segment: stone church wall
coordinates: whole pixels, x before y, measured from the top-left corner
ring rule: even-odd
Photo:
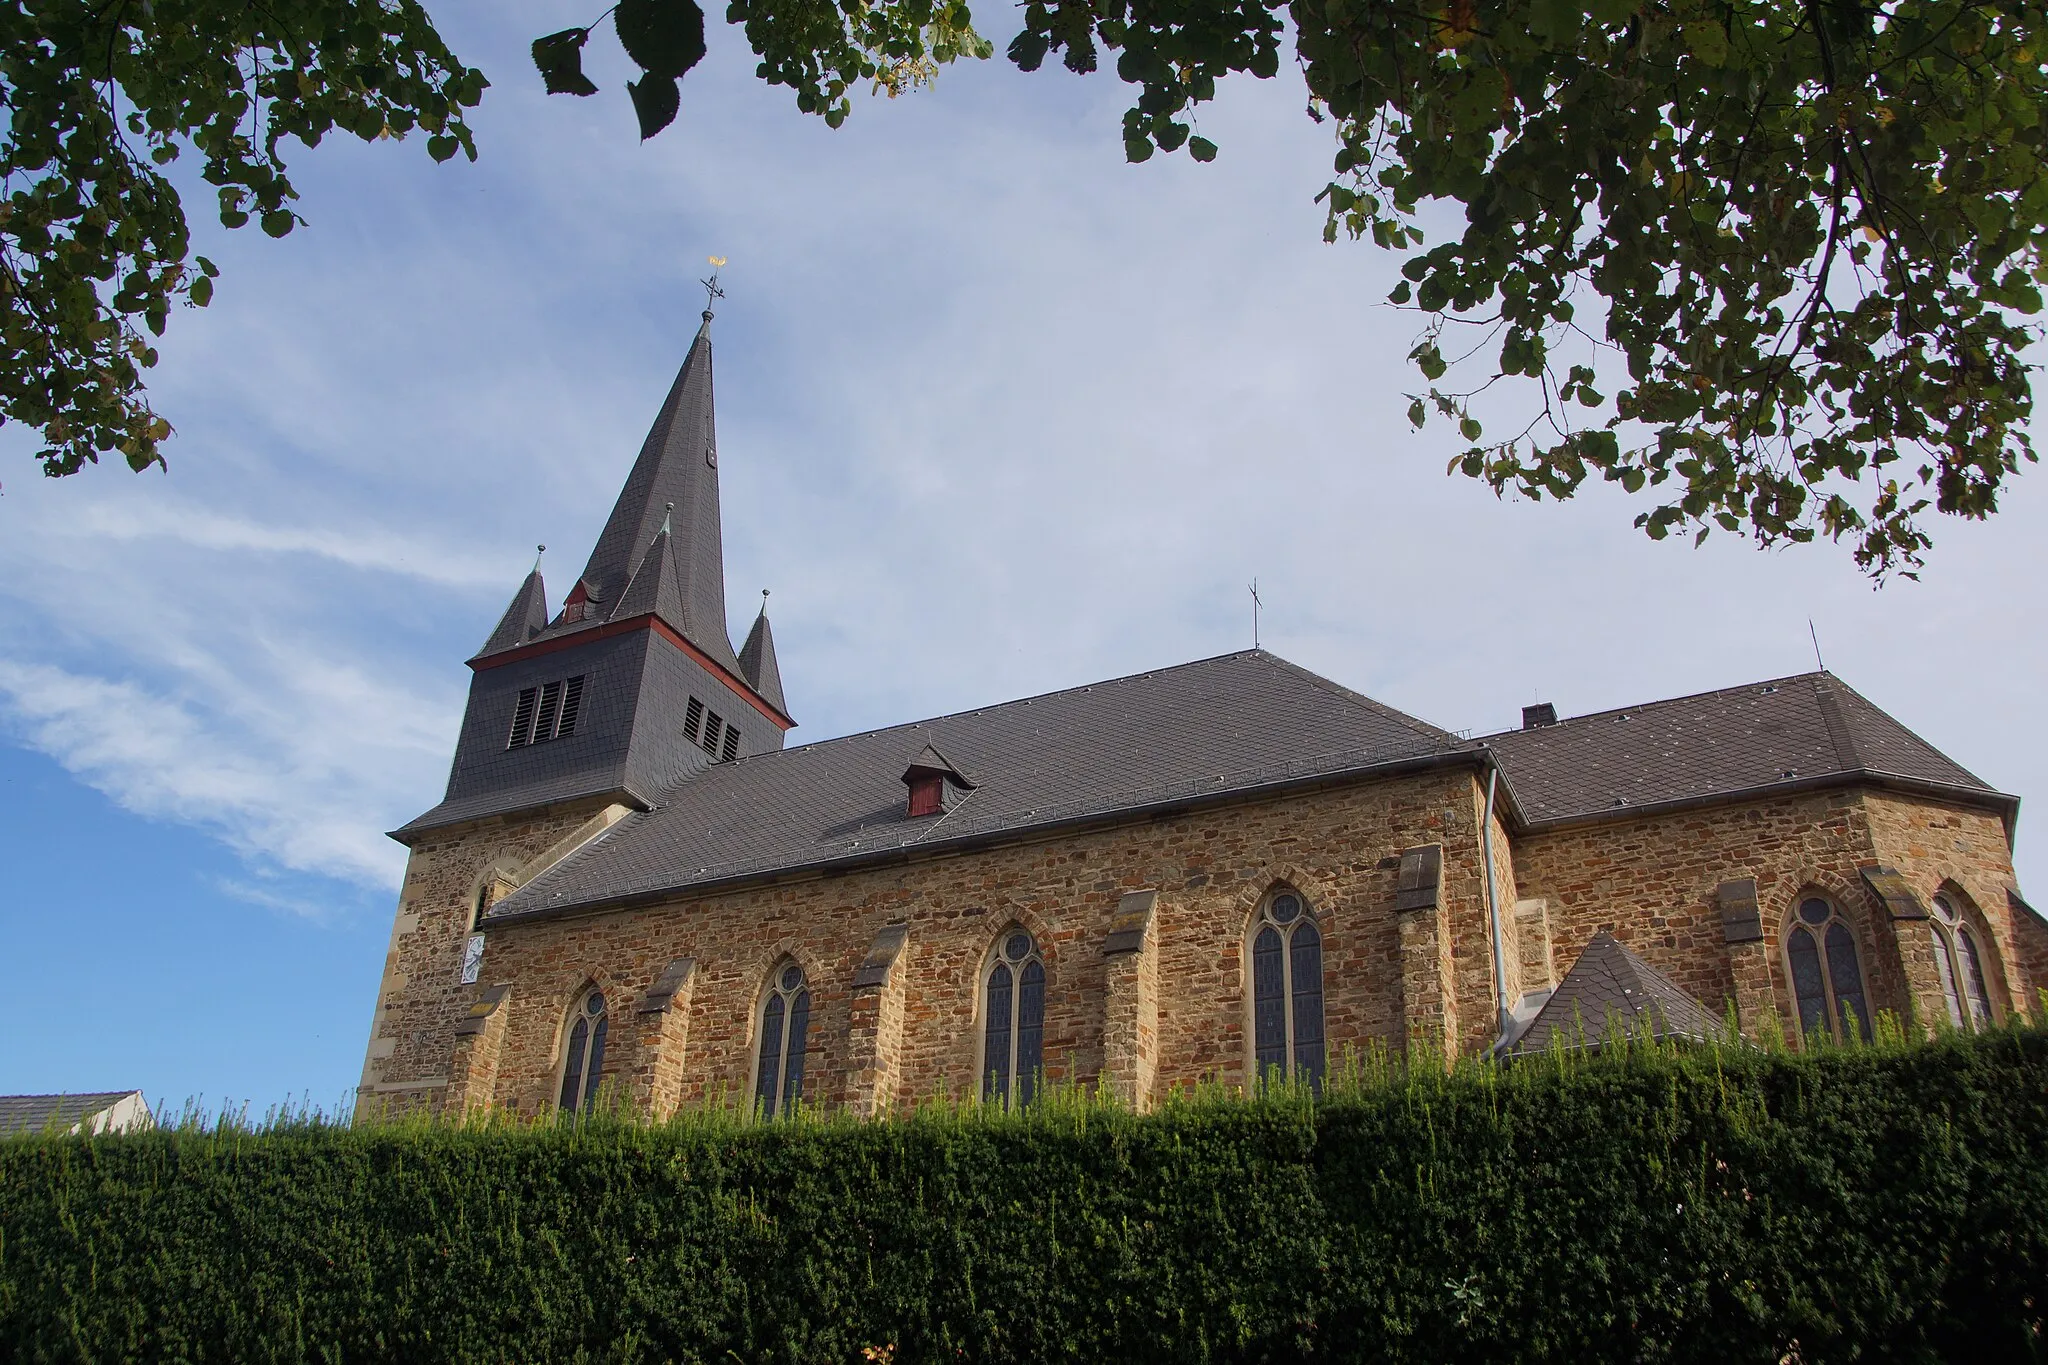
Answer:
[[[1995,1007],[2001,1011],[2032,1008],[2034,985],[2048,985],[2048,978],[2038,975],[2048,962],[2028,966],[2021,919],[2032,920],[2012,907],[2007,893],[2017,885],[2004,824],[1998,816],[1925,798],[1873,791],[1863,796],[1878,862],[1902,873],[1924,905],[1945,892],[1977,927],[1988,932],[1994,961],[1985,964]],[[1930,959],[1923,1013],[1929,1019],[1941,1017],[1942,1006]],[[1917,949],[1925,934],[1914,934],[1910,940]]]
[[[479,892],[492,880],[509,890],[559,858],[564,842],[574,845],[625,813],[624,807],[588,803],[480,821],[423,840],[411,848],[375,1008],[357,1105],[386,1113],[421,1106],[437,1107],[448,1080],[454,1029],[476,992],[460,983],[463,954]]]
[[[480,887],[522,885],[626,812],[584,805],[524,820],[483,821],[412,851],[360,1094],[369,1108],[493,1104],[532,1114],[555,1100],[565,1016],[589,984],[604,990],[610,1018],[605,1081],[657,1115],[684,1103],[749,1103],[760,1001],[770,970],[787,957],[802,965],[813,997],[805,1095],[866,1113],[937,1094],[960,1099],[976,1093],[982,1020],[979,986],[994,943],[1013,924],[1033,934],[1046,966],[1044,1071],[1051,1082],[1108,1083],[1138,1105],[1205,1078],[1242,1085],[1247,1067],[1246,929],[1264,894],[1283,883],[1304,894],[1322,927],[1328,1057],[1377,1044],[1474,1053],[1494,1041],[1496,1006],[1482,847],[1484,781],[1459,769],[1344,785],[918,861],[680,897],[665,905],[503,925],[490,931],[478,984],[458,984],[463,948]],[[2001,1011],[2048,982],[2048,927],[2008,903],[2013,877],[2002,823],[1992,814],[1876,791],[1836,790],[1511,836],[1497,809],[1491,839],[1508,1001],[1556,983],[1594,933],[1605,928],[1717,1013],[1738,1000],[1752,1035],[1772,1005],[1786,1025],[1795,1017],[1780,938],[1802,892],[1816,888],[1835,900],[1856,933],[1871,1007],[1934,1020],[1942,1008],[1924,925],[1894,918],[1860,873],[1876,864],[1898,870],[1924,904],[1945,889],[1986,932]],[[1729,942],[1720,890],[1753,878],[1763,941]],[[1435,890],[1413,909],[1401,868],[1433,845],[1439,859]]]
[[[1290,884],[1309,900],[1324,932],[1328,1055],[1378,1042],[1400,1048],[1412,1027],[1455,1044],[1461,1015],[1487,1026],[1492,1009],[1483,885],[1477,850],[1478,788],[1468,769],[1319,791],[927,861],[685,898],[664,906],[505,926],[490,932],[482,981],[511,984],[494,1102],[529,1114],[555,1099],[563,1020],[588,983],[604,989],[614,1022],[604,1075],[616,1085],[651,1069],[631,1056],[627,1021],[660,973],[680,959],[693,959],[686,1048],[675,1093],[638,1096],[658,1113],[676,1103],[749,1100],[758,1002],[770,969],[787,955],[803,966],[814,996],[805,1093],[818,1101],[873,1107],[976,1092],[981,1021],[978,983],[993,942],[1013,923],[1033,933],[1047,966],[1044,1067],[1050,1081],[1092,1084],[1103,1075],[1110,972],[1104,941],[1126,892],[1157,889],[1149,931],[1155,960],[1130,972],[1131,988],[1156,990],[1155,1094],[1209,1077],[1241,1084],[1246,1066],[1245,931],[1261,897],[1276,884]],[[1458,999],[1404,1002],[1403,918],[1436,918]],[[1394,904],[1399,853],[1422,843],[1443,845],[1439,909],[1396,914]],[[850,983],[894,922],[909,930],[872,1007],[858,999]]]
[[[1738,968],[1768,971],[1768,993],[1787,1025],[1795,1017],[1781,937],[1803,891],[1816,888],[1838,903],[1856,934],[1872,1007],[1931,1021],[1941,1010],[1932,957],[1918,925],[1903,934],[1861,876],[1863,866],[1892,866],[1928,901],[1945,880],[1958,880],[1980,911],[2002,962],[2014,962],[2014,933],[2004,891],[2015,883],[2002,824],[1994,814],[1868,790],[1822,792],[1573,827],[1523,836],[1515,845],[1522,895],[1545,898],[1560,951],[1570,955],[1603,927],[1717,1013],[1738,996]],[[1717,892],[1723,882],[1754,878],[1766,952],[1754,958],[1726,940]],[[2001,1008],[2022,988],[2018,976],[2008,976]]]

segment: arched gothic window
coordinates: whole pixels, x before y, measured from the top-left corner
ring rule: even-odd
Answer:
[[[1256,1074],[1259,1079],[1276,1074],[1320,1085],[1325,1066],[1321,935],[1312,912],[1298,893],[1284,888],[1267,896],[1253,925],[1250,946]]]
[[[1030,933],[1014,925],[1000,936],[984,977],[983,1099],[1022,1108],[1034,1099],[1042,1067],[1045,971],[1041,954]]]
[[[593,987],[580,998],[572,1010],[567,1029],[559,1103],[561,1112],[588,1111],[594,1103],[601,1077],[607,1029],[606,1002],[601,992]]]
[[[1973,1029],[1986,1027],[1993,1019],[1976,931],[1966,922],[1956,902],[1945,893],[1933,899],[1934,919],[1931,928],[1936,965],[1951,1025]]]
[[[1808,896],[1800,900],[1795,919],[1786,933],[1785,951],[1802,1031],[1809,1034],[1824,1032],[1842,1041],[1856,1036],[1868,1040],[1872,1032],[1860,959],[1853,933],[1832,902],[1819,896]]]
[[[766,1118],[788,1113],[802,1099],[811,997],[802,968],[787,958],[771,973],[769,987],[761,1011],[760,1044],[756,1092],[758,1108]]]

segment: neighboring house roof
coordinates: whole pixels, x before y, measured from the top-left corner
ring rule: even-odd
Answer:
[[[1598,818],[1704,798],[1836,784],[1850,775],[1936,788],[2006,811],[2017,806],[1831,675],[1822,671],[1583,716],[1483,739],[1499,755],[1518,813],[1527,827]]]
[[[75,1133],[86,1127],[90,1132],[125,1131],[152,1126],[153,1120],[140,1090],[62,1095],[30,1095],[0,1096],[0,1136],[50,1132]]]
[[[1484,762],[1482,755],[1465,741],[1257,649],[712,766],[668,791],[653,811],[634,815],[494,907],[488,921],[500,922],[782,871],[1014,835],[1024,831],[1417,761]],[[937,819],[908,817],[902,775],[929,745],[973,777],[974,788]]]
[[[1605,931],[1598,932],[1543,1006],[1506,1051],[1512,1056],[1545,1051],[1555,1038],[1567,1047],[1598,1046],[1626,1037],[1680,1038],[1705,1041],[1724,1036],[1726,1027],[1689,994]]]

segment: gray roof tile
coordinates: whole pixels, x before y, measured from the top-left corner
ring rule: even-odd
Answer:
[[[97,1092],[63,1095],[26,1095],[0,1096],[0,1136],[40,1133],[53,1126],[65,1131],[92,1116],[103,1112],[137,1091]]]
[[[771,627],[765,612],[765,602],[739,654],[739,662],[743,679],[752,686],[758,695],[785,716],[789,714],[779,670]]]
[[[1523,826],[1620,814],[1667,804],[1876,773],[1947,787],[1966,796],[2010,803],[1829,674],[1809,674],[1613,711],[1469,742],[1257,650],[716,765],[651,796],[652,806],[498,905],[492,916],[501,922],[803,868],[873,859],[914,849],[1014,835],[1028,829],[1231,794],[1297,778],[1354,775],[1426,757],[1474,760],[1488,748],[1500,762]],[[930,746],[979,784],[937,819],[909,819],[900,789],[904,765]]]
[[[1292,778],[1348,772],[1435,755],[1476,759],[1469,745],[1434,727],[1346,690],[1260,650],[1235,654],[713,766],[669,791],[651,812],[636,815],[493,908],[499,921],[765,873],[864,858],[942,842],[968,841],[1160,804],[1225,795]],[[938,819],[909,819],[902,792],[904,764],[931,744],[978,784]]]
[[[1997,800],[1999,794],[1828,673],[1812,673],[1588,715],[1533,729],[1504,732],[1481,741],[1497,752],[1522,818],[1530,825],[1581,818],[1858,773],[1872,773],[1943,786]]]
[[[543,581],[537,565],[526,578],[498,624],[476,657],[480,658],[522,645],[537,636],[546,629],[548,621]]]
[[[1710,1040],[1722,1036],[1726,1027],[1685,991],[1605,931],[1598,932],[1509,1051],[1513,1054],[1543,1052],[1556,1037],[1566,1047],[1598,1046],[1624,1036]]]

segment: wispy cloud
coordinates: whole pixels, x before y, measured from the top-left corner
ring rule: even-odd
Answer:
[[[470,555],[449,552],[446,533],[438,540],[422,536],[396,536],[375,525],[340,526],[311,521],[315,514],[301,508],[298,522],[277,522],[230,515],[200,506],[170,488],[160,486],[128,491],[130,496],[58,504],[44,532],[78,541],[137,542],[159,540],[205,552],[282,558],[302,555],[352,569],[409,578],[448,589],[494,591],[504,586],[506,553]],[[265,568],[276,573],[294,572],[288,564]]]
[[[314,706],[288,707],[298,713],[298,727],[253,723],[225,696],[210,706],[153,692],[131,681],[95,677],[46,664],[0,661],[0,708],[23,741],[55,758],[81,780],[137,814],[205,826],[254,862],[381,887],[393,886],[403,857],[364,817],[391,804],[389,792],[380,791],[393,747],[347,736],[351,721],[366,730],[364,707],[338,716]],[[329,702],[348,691],[309,685],[322,674],[317,670],[300,697],[324,691]]]

